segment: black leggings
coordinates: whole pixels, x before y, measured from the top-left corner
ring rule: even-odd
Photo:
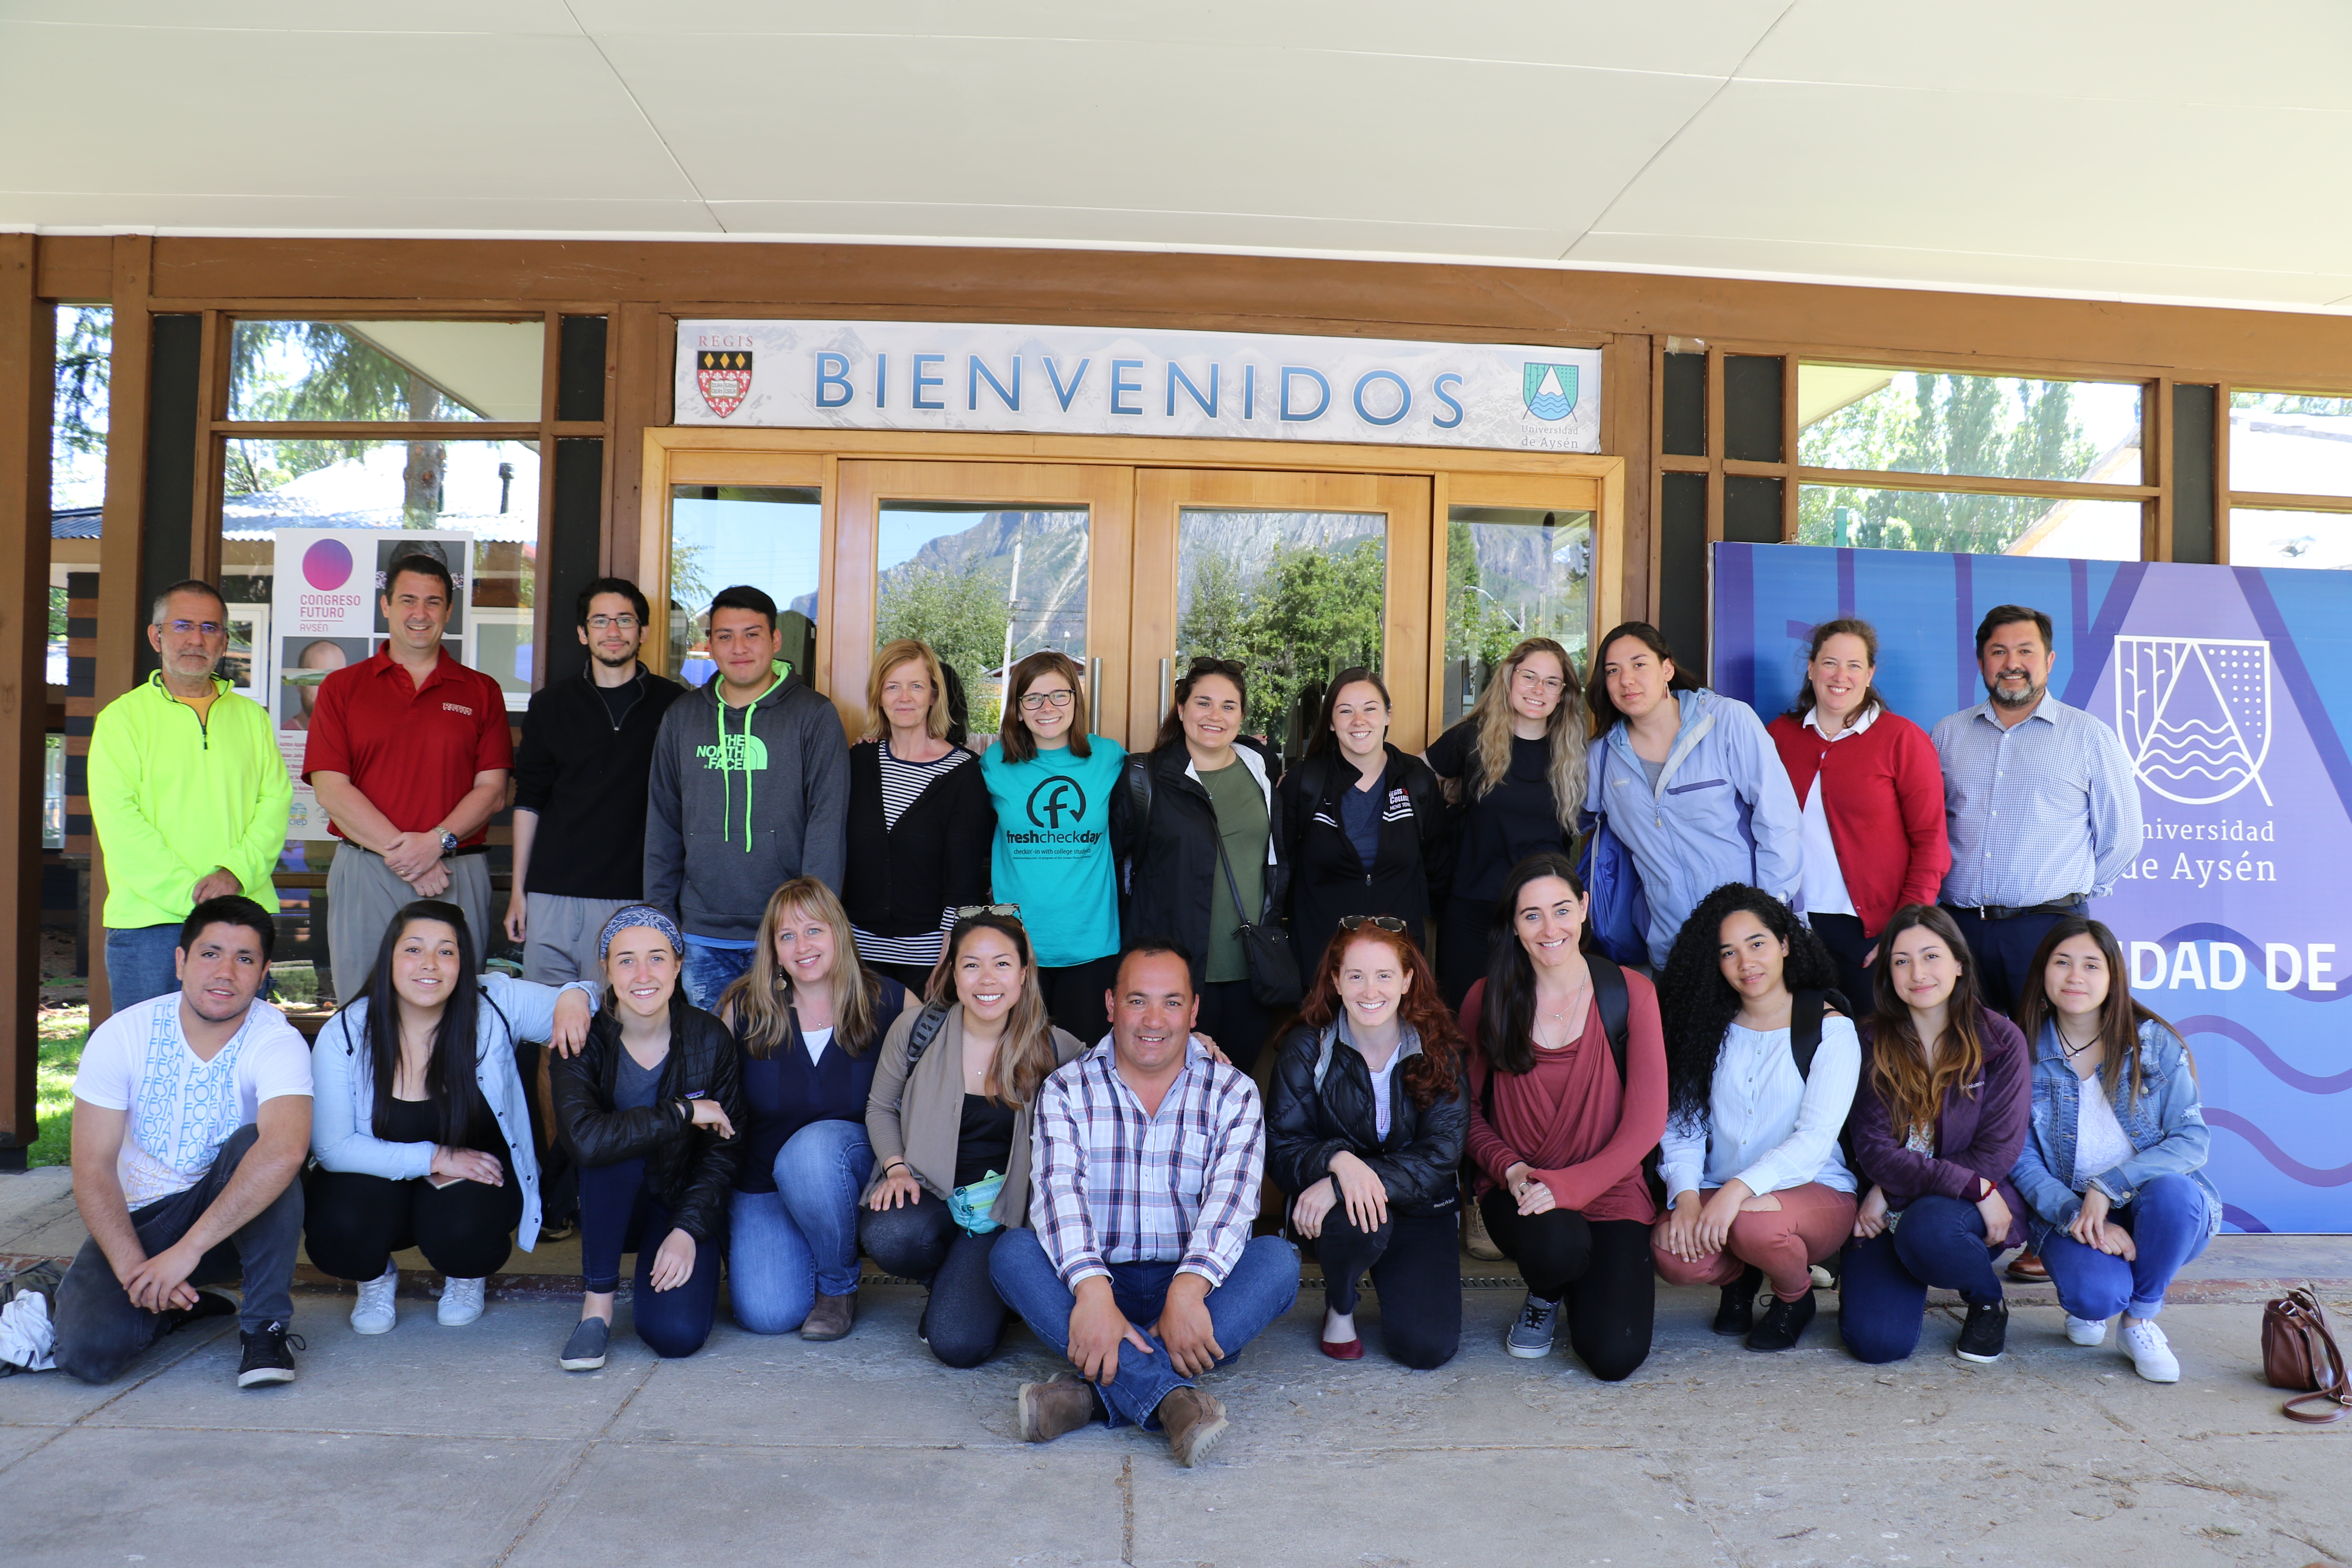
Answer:
[[[1040,966],[1036,973],[1051,1021],[1091,1048],[1108,1033],[1108,1017],[1104,999],[1116,984],[1118,960],[1114,954],[1067,966]]]
[[[1487,973],[1491,926],[1496,900],[1450,898],[1437,918],[1436,969],[1440,994],[1449,1009],[1458,1010],[1469,989]]]
[[[1875,944],[1864,935],[1861,920],[1853,915],[1817,914],[1809,916],[1807,922],[1829,951],[1838,975],[1840,989],[1844,994],[1853,1013],[1867,1017],[1874,1005],[1874,981],[1871,970],[1863,962],[1864,955]]]
[[[1523,1217],[1507,1189],[1496,1187],[1479,1199],[1490,1237],[1506,1256],[1518,1262],[1531,1295],[1546,1300],[1565,1300],[1571,1347],[1596,1378],[1613,1383],[1628,1376],[1646,1360],[1652,1342],[1655,1282],[1650,1250],[1651,1226],[1633,1220],[1590,1221],[1579,1211],[1556,1209]]]
[[[921,1281],[930,1288],[922,1320],[922,1332],[936,1358],[958,1369],[978,1366],[994,1352],[1008,1312],[988,1271],[990,1255],[1003,1228],[976,1237],[967,1234],[953,1221],[947,1204],[923,1191],[912,1204],[879,1210],[859,1207],[860,1248],[885,1272]]]
[[[394,1252],[416,1247],[434,1268],[455,1279],[483,1278],[497,1272],[509,1258],[511,1236],[521,1216],[522,1194],[509,1166],[505,1184],[494,1187],[472,1181],[457,1181],[437,1189],[426,1179],[394,1180],[353,1173],[314,1169],[305,1183],[306,1241],[310,1261],[323,1272],[340,1279],[365,1281],[382,1277]]]
[[[1238,1069],[1246,1074],[1252,1073],[1266,1040],[1278,1021],[1273,1013],[1255,999],[1249,980],[1202,984],[1198,992],[1197,1032],[1211,1038]]]
[[[1301,1242],[1320,1261],[1325,1274],[1327,1307],[1335,1312],[1352,1313],[1358,1305],[1358,1280],[1368,1269],[1379,1298],[1383,1347],[1392,1358],[1411,1369],[1432,1369],[1450,1361],[1459,1347],[1462,1310],[1457,1212],[1408,1217],[1393,1212],[1377,1230],[1368,1233],[1356,1226],[1341,1202],[1326,1214],[1319,1237]]]

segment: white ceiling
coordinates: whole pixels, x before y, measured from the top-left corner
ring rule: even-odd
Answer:
[[[1202,0],[1181,6],[1025,0],[844,4],[813,0],[0,0],[0,227],[83,230],[974,240],[1485,260],[2327,309],[2352,309],[2352,6],[2340,0]]]

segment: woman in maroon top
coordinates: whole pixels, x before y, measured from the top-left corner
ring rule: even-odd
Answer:
[[[1632,1374],[1650,1352],[1654,1296],[1648,1233],[1657,1213],[1642,1165],[1666,1125],[1666,1066],[1655,993],[1648,980],[1583,951],[1588,899],[1571,863],[1562,855],[1543,852],[1519,862],[1507,880],[1495,918],[1517,941],[1495,942],[1487,976],[1472,986],[1463,1005],[1463,1034],[1472,1041],[1469,1150],[1480,1208],[1495,1244],[1519,1264],[1529,1289],[1505,1346],[1515,1358],[1539,1358],[1550,1351],[1565,1300],[1570,1344],[1594,1376],[1612,1383]],[[1613,976],[1626,994],[1622,1076],[1596,991]]]
[[[1972,958],[1950,916],[1935,906],[1909,905],[1895,913],[1884,931],[1875,1012],[1861,1030],[1866,1062],[1847,1123],[1858,1175],[1867,1186],[1844,1257],[1840,1320],[1841,1335],[1854,1356],[1872,1364],[1906,1358],[1920,1340],[1926,1292],[1930,1286],[1958,1290],[1969,1309],[1955,1349],[1960,1359],[1989,1363],[2003,1352],[2008,1311],[1992,1258],[2023,1241],[2024,1205],[2009,1178],[2028,1131],[2031,1060],[2024,1036],[2011,1021],[1980,1005]]]
[[[1844,994],[1859,1013],[1869,1011],[1871,991],[1870,967],[1879,952],[1882,929],[1897,907],[1934,903],[1950,864],[1942,773],[1931,740],[1918,726],[1891,710],[1873,685],[1878,637],[1868,621],[1843,617],[1813,627],[1804,684],[1793,707],[1769,725],[1802,810],[1801,877],[1795,906],[1832,953]]]

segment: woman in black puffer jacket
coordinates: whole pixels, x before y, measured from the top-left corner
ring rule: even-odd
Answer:
[[[637,1255],[633,1314],[638,1336],[660,1356],[679,1358],[699,1350],[711,1329],[725,1246],[729,1195],[740,1152],[734,1123],[744,1114],[733,1037],[719,1019],[688,1004],[677,985],[684,942],[675,924],[659,910],[637,904],[616,912],[601,935],[609,994],[577,1054],[553,1061],[551,1076],[558,1128],[580,1168],[582,1266],[585,1287],[582,1320],[559,1357],[565,1371],[593,1371],[605,1362],[622,1253]]]
[[[1291,1228],[1312,1248],[1325,1270],[1327,1310],[1320,1348],[1334,1359],[1359,1360],[1363,1348],[1353,1321],[1360,1277],[1369,1268],[1380,1295],[1384,1347],[1394,1360],[1418,1370],[1442,1365],[1458,1349],[1461,1312],[1457,1235],[1458,1174],[1469,1114],[1459,1030],[1441,1002],[1431,965],[1392,917],[1349,916],[1318,967],[1295,1028],[1281,1046],[1271,1091],[1268,1173],[1291,1195]]]

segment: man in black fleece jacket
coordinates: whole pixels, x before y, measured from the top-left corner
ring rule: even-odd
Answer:
[[[664,717],[654,751],[644,862],[645,901],[677,912],[687,945],[682,982],[692,1005],[708,1009],[751,961],[751,949],[768,899],[782,881],[813,875],[838,892],[845,878],[844,830],[849,794],[848,748],[835,707],[781,659],[774,601],[754,586],[722,589],[711,605],[709,638],[718,672],[702,688],[673,704]]]

